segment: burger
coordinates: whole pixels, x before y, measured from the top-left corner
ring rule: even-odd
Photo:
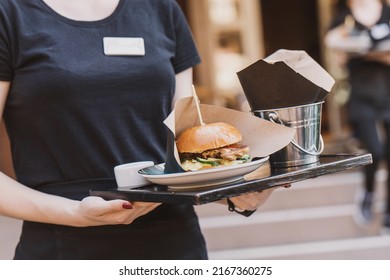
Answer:
[[[182,168],[186,171],[194,171],[202,169],[209,168],[232,165],[241,164],[246,162],[250,159],[248,146],[240,144],[242,140],[242,136],[239,130],[230,124],[223,122],[217,122],[203,125],[190,127],[186,129],[177,137],[176,142]]]

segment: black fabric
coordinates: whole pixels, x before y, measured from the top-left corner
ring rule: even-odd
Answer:
[[[390,147],[390,143],[385,137],[385,143],[383,143],[382,139],[379,137],[377,129],[377,122],[374,120],[370,120],[362,119],[359,123],[354,126],[354,131],[356,132],[356,136],[361,141],[363,146],[372,154],[373,162],[372,164],[365,166],[365,184],[367,192],[374,192],[375,182],[375,174],[378,169],[380,162],[385,159],[390,162],[390,158],[386,159],[385,147]],[[390,124],[385,126],[388,130]],[[386,131],[386,135],[390,133],[390,131]]]
[[[386,65],[377,62],[367,61],[360,59],[353,59],[348,65],[349,75],[349,79],[351,87],[351,94],[348,106],[350,122],[358,122],[362,119],[372,119],[381,118],[386,120],[390,120],[390,67]]]
[[[192,206],[188,205],[179,205],[163,204],[152,212],[142,216],[129,225],[120,225],[78,228],[59,225],[54,225],[31,222],[24,222],[20,239],[16,249],[14,259],[20,260],[25,259],[38,259],[42,260],[63,259],[79,259],[83,260],[106,259],[207,259],[207,249],[199,226],[197,217]],[[89,195],[89,189],[102,190],[116,187],[116,180],[108,179],[101,180],[87,180],[50,184],[39,186],[39,191],[50,194],[59,195],[71,199],[80,200]]]
[[[115,187],[113,167],[119,164],[143,160],[151,160],[157,164],[164,161],[167,130],[163,122],[170,112],[175,86],[175,74],[199,63],[200,58],[183,14],[175,0],[121,0],[115,12],[103,20],[88,22],[71,20],[56,13],[41,0],[1,0],[0,5],[0,80],[11,81],[11,88],[4,110],[5,123],[10,137],[13,160],[18,182],[42,191],[81,200],[89,191],[79,183],[90,180],[112,182],[99,185],[104,189]],[[123,259],[166,259],[207,258],[205,243],[200,231],[195,213],[192,205],[171,205],[165,204],[127,226],[114,226],[83,228],[76,228],[25,222],[15,259]],[[145,56],[106,56],[103,52],[103,39],[105,37],[142,37],[145,43]]]
[[[158,221],[138,223],[130,226],[123,225],[117,226],[107,226],[79,228],[28,222],[24,222],[20,241],[16,249],[14,260],[20,260],[26,259],[33,260],[49,260],[58,259],[101,260],[115,259],[138,260],[181,259],[185,260],[208,259],[203,237],[196,219],[177,218],[166,221]]]
[[[390,164],[390,121],[386,121],[382,123],[383,130],[381,132],[383,133],[383,137],[381,137],[381,133],[378,133],[378,124],[376,120],[363,119],[359,122],[354,124],[353,128],[356,133],[356,137],[360,140],[362,144],[372,155],[373,163],[364,167],[365,179],[365,184],[364,184],[366,192],[375,192],[375,175],[378,170],[380,166],[381,161],[386,161],[387,170],[389,170]],[[390,177],[390,172],[388,172],[386,195],[386,199],[385,204],[386,205],[385,212],[390,214],[390,182],[389,175]]]

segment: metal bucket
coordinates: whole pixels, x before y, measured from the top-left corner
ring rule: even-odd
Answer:
[[[292,141],[285,147],[270,156],[270,162],[273,167],[289,167],[309,164],[317,162],[319,159],[319,155],[323,152],[324,144],[321,134],[321,120],[322,106],[323,102],[314,103],[306,105],[282,108],[265,110],[258,110],[251,112],[256,116],[295,129],[296,133]]]

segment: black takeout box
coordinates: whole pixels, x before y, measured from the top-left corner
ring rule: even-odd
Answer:
[[[288,50],[281,49],[264,59],[259,60],[237,73],[239,80],[252,111],[291,107],[296,106],[310,104],[324,101],[336,81],[313,59],[304,51]]]

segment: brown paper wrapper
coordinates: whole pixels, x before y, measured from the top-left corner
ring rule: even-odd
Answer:
[[[288,145],[293,138],[295,130],[260,118],[248,113],[217,106],[205,104],[200,104],[200,109],[204,123],[223,122],[229,123],[239,129],[243,137],[242,144],[248,145],[251,158],[260,157],[266,157]],[[193,126],[200,125],[200,123],[193,97],[187,97],[177,101],[173,110],[164,122],[169,131],[165,168],[165,173],[185,172],[180,166],[180,160],[175,141],[175,138],[185,129]]]

